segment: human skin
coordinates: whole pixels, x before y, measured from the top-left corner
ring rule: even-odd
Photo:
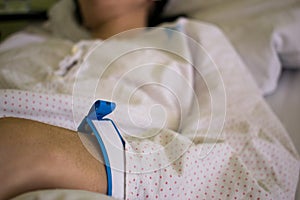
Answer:
[[[153,5],[153,1],[151,0],[100,0],[78,0],[81,12],[83,19],[83,24],[90,32],[93,37],[101,39],[106,39],[116,34],[132,29],[137,28],[146,27],[147,23],[147,19],[150,11]]]
[[[104,165],[95,159],[85,148],[82,144],[76,132],[30,120],[13,118],[2,118],[0,121],[0,178],[1,182],[0,191],[0,200],[9,198],[27,192],[40,189],[62,188],[67,189],[79,189],[97,192],[106,194],[107,189],[106,174]],[[153,5],[153,0],[79,0],[79,4],[82,14],[84,26],[88,28],[94,38],[105,39],[110,37],[123,31],[146,26],[149,11]]]
[[[0,178],[1,182],[0,195],[0,200],[10,198],[26,192],[41,189],[61,188],[66,189],[78,189],[102,193],[106,195],[107,189],[107,179],[104,165],[95,159],[85,148],[76,132],[34,121],[24,119],[12,118],[2,118],[0,121]]]

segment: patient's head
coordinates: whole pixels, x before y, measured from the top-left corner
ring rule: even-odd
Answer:
[[[115,29],[114,34],[121,31],[127,30],[132,28],[143,27],[150,25],[151,26],[156,25],[165,4],[166,4],[167,0],[75,0],[76,3],[80,11],[83,25],[87,28],[92,31],[109,31],[105,29]]]

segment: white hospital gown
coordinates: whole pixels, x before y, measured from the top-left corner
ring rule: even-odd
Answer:
[[[181,31],[199,40],[216,63],[223,80],[226,96],[225,104],[226,108],[225,122],[220,133],[214,132],[207,133],[210,126],[211,115],[209,94],[204,88],[203,81],[200,76],[196,76],[192,66],[182,69],[186,63],[172,64],[173,57],[169,57],[170,62],[164,62],[173,67],[187,79],[188,85],[193,85],[192,92],[190,88],[179,88],[176,92],[177,98],[183,101],[182,119],[178,116],[181,112],[177,108],[173,98],[163,99],[170,94],[161,89],[159,94],[144,89],[133,101],[128,101],[127,97],[122,95],[112,98],[117,101],[117,109],[111,116],[118,126],[121,133],[126,141],[126,176],[125,193],[126,199],[257,199],[290,199],[294,198],[300,168],[299,156],[285,130],[272,112],[265,103],[252,79],[232,47],[219,30],[208,25],[180,20],[176,26],[180,25]],[[77,125],[73,117],[75,105],[71,95],[53,94],[47,94],[25,91],[1,90],[0,109],[1,116],[14,116],[27,118],[70,129],[75,131]],[[138,128],[127,124],[128,119],[122,118],[127,111],[127,106],[133,106],[133,119],[147,115],[148,107],[157,104],[166,106],[166,122],[163,127],[153,119],[153,127],[145,128],[140,124],[149,122],[138,121]],[[135,76],[136,79],[124,78],[120,90],[126,91],[136,87],[141,79],[149,78],[164,84],[168,83],[169,72],[155,76],[155,69],[147,68],[147,74],[154,75],[150,77]],[[96,94],[100,97],[106,99],[111,99],[110,92],[113,87],[108,84],[116,81],[120,74],[109,71],[104,77],[104,82],[109,85]],[[195,100],[190,95],[194,92],[198,95],[196,100],[200,105],[200,113],[196,113]],[[84,99],[76,102],[78,106],[86,107]],[[87,110],[83,108],[78,115],[84,116]],[[202,56],[199,62],[205,66],[206,60]],[[152,59],[158,58],[154,52]],[[126,66],[120,70],[126,70]],[[77,107],[76,111],[81,110]]]

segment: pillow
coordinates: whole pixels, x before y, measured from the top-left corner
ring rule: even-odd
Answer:
[[[74,13],[75,11],[75,6],[73,2],[73,0],[59,0],[58,2],[51,7],[48,13],[49,19],[49,27],[53,33],[55,35],[59,37],[65,38],[70,40],[76,42],[82,39],[89,39],[90,35],[88,31],[80,25],[77,23],[76,18]]]
[[[169,4],[166,7],[164,15],[169,16],[183,13],[192,18],[216,24],[222,29],[233,44],[254,77],[263,94],[267,94],[271,93],[276,89],[278,80],[283,66],[284,68],[300,68],[300,40],[298,39],[300,34],[300,3],[292,0],[283,1],[281,0],[259,0],[255,1],[249,0],[240,1],[230,0],[213,0],[209,1],[199,0],[169,0]]]
[[[283,66],[284,68],[300,68],[300,42],[299,38],[300,32],[300,1],[265,0],[251,1],[253,0],[238,1],[224,0],[222,1],[214,1],[215,4],[203,9],[199,7],[199,10],[193,11],[187,14],[192,18],[216,24],[222,29],[233,44],[252,74],[263,94],[270,94],[276,89],[278,80]]]

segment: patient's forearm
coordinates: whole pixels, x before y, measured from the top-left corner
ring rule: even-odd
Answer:
[[[82,144],[78,136],[75,132],[41,123],[23,119],[8,118],[0,119],[0,178],[1,182],[0,195],[0,199],[5,199],[30,191],[40,189],[62,188],[69,189],[80,189],[103,193],[106,193],[107,188],[106,175],[104,165],[91,156]]]

